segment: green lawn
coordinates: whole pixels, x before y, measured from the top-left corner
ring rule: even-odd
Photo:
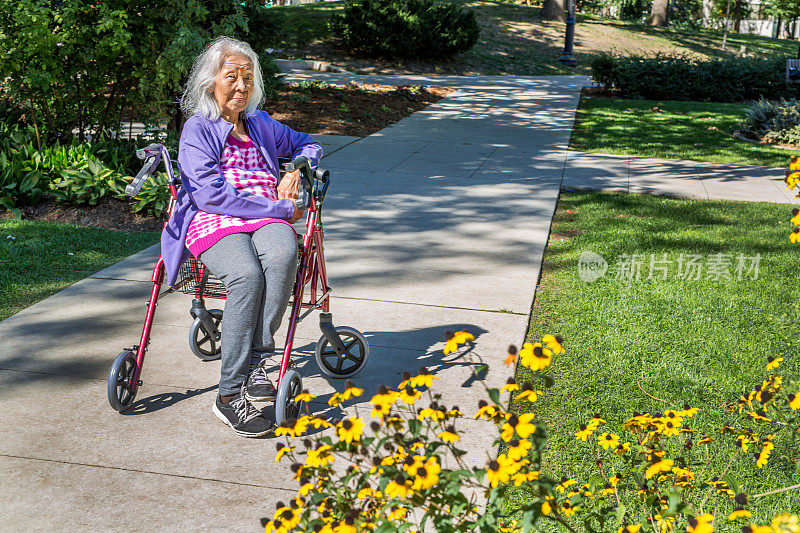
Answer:
[[[478,43],[470,50],[450,60],[376,62],[367,60],[359,61],[346,57],[335,48],[335,40],[326,26],[332,13],[343,9],[343,2],[327,2],[279,7],[287,15],[288,37],[281,45],[292,58],[323,59],[345,67],[354,72],[434,72],[479,75],[541,75],[567,73],[588,73],[589,58],[601,52],[623,51],[630,54],[664,52],[695,54],[706,57],[715,57],[721,54],[722,33],[715,31],[695,31],[651,27],[638,23],[578,14],[575,38],[575,53],[579,63],[577,70],[565,67],[557,61],[563,51],[565,24],[540,20],[538,7],[493,0],[452,0],[458,4],[474,9],[482,31]],[[780,53],[795,57],[797,50],[797,41],[749,35],[731,34],[728,38],[728,49],[737,53],[743,44],[749,53],[764,55]]]
[[[583,96],[580,103],[570,145],[572,149],[592,152],[661,158],[680,159],[733,164],[743,164],[782,167],[787,166],[790,157],[798,152],[751,143],[734,138],[731,134],[743,117],[748,105],[717,103],[637,100],[628,100]]]
[[[735,400],[765,379],[767,355],[786,358],[780,369],[786,378],[800,379],[800,336],[800,290],[796,282],[799,248],[789,243],[791,207],[765,203],[675,200],[655,196],[573,192],[561,194],[534,303],[528,339],[538,339],[547,333],[563,335],[567,353],[556,357],[547,373],[555,380],[538,404],[530,404],[548,429],[549,441],[542,472],[584,479],[593,471],[598,445],[575,440],[574,432],[598,411],[610,424],[603,429],[631,438],[620,426],[635,411],[657,412],[686,403],[702,409],[696,417],[697,436],[719,437],[715,429],[739,419]],[[763,471],[756,468],[752,454],[747,454],[732,466],[730,473],[750,495],[800,483],[800,443],[786,432]],[[753,257],[761,254],[757,280],[751,274],[729,279],[715,279],[687,280],[676,277],[678,254],[701,254],[703,264],[716,253]],[[754,522],[763,523],[773,512],[800,510],[800,490],[765,497],[752,509]],[[578,257],[587,249],[601,255],[609,262],[607,275],[592,283],[582,282],[577,273]],[[623,254],[643,254],[644,264],[640,279],[616,279],[614,273]],[[650,254],[669,259],[667,277],[647,280]],[[735,449],[726,444],[724,454],[713,456],[707,472],[720,473]],[[529,371],[521,367],[518,383],[531,379]],[[731,512],[727,504],[719,509],[719,516]],[[714,529],[726,532],[724,519]],[[534,378],[539,387],[545,386],[539,377]],[[694,463],[695,472],[703,465]]]
[[[0,220],[0,321],[68,286],[157,242],[159,237],[159,232],[131,233],[56,223],[13,220]]]

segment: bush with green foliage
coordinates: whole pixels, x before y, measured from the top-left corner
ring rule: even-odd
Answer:
[[[739,124],[739,130],[745,135],[752,138],[762,139],[767,142],[776,143],[800,144],[800,101],[796,99],[785,100],[781,99],[776,101],[772,100],[761,99],[746,110],[745,119]]]
[[[365,55],[392,58],[417,58],[451,56],[469,49],[476,43],[480,32],[474,12],[468,9],[463,9],[451,3],[432,0],[346,0],[343,12],[333,16],[329,25],[333,34],[339,36],[348,49]]]
[[[685,55],[624,56],[612,54],[600,54],[592,58],[590,65],[593,79],[604,88],[613,90],[620,96],[627,98],[640,98],[656,100],[688,100],[726,102],[787,97],[796,94],[796,89],[787,85],[785,81],[785,57],[779,56],[768,58],[726,57],[707,60]]]
[[[74,131],[82,142],[91,131],[117,130],[120,121],[130,114],[151,116],[158,120],[171,116],[174,128],[179,126],[177,101],[183,82],[195,58],[214,36],[229,35],[250,41],[262,56],[280,22],[278,13],[252,0],[242,2],[177,0],[165,3],[152,0],[104,0],[91,4],[83,0],[0,0],[0,79],[5,80],[4,89],[14,102],[23,107],[30,122],[41,134],[36,144],[40,149],[46,139],[68,142]],[[268,74],[275,73],[276,69],[267,56],[264,70]]]

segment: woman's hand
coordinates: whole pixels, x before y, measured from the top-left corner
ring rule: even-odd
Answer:
[[[304,210],[299,208],[295,205],[295,209],[294,213],[289,221],[290,224],[294,224],[297,221],[303,216],[304,212]]]
[[[298,198],[298,194],[301,176],[301,170],[297,170],[285,174],[278,185],[277,188],[278,199],[291,199],[293,200]]]

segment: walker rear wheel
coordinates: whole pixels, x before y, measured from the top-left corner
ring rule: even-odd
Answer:
[[[211,309],[207,311],[212,315],[213,321],[218,333],[216,335],[207,331],[200,318],[196,318],[191,325],[189,332],[189,342],[192,352],[199,358],[204,361],[212,361],[221,358],[221,333],[220,326],[223,315],[223,311],[219,309]]]
[[[278,386],[278,390],[275,405],[276,424],[280,426],[285,420],[296,419],[300,416],[304,401],[296,401],[295,397],[302,392],[302,380],[300,375],[295,369],[288,369]]]
[[[133,383],[134,376],[136,371],[137,363],[135,354],[130,350],[126,349],[117,356],[110,370],[108,378],[107,387],[108,400],[112,408],[119,412],[125,411],[130,408],[138,390]]]
[[[358,373],[366,364],[369,354],[369,345],[363,334],[354,328],[346,327],[336,327],[335,329],[344,344],[345,351],[339,355],[324,335],[317,341],[315,352],[315,360],[323,373],[333,378],[349,378]]]

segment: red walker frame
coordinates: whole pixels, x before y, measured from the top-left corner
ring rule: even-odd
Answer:
[[[329,311],[331,289],[328,283],[323,247],[323,226],[321,220],[321,207],[330,182],[329,173],[322,169],[312,170],[305,158],[299,158],[286,166],[288,170],[297,169],[301,171],[304,194],[303,198],[307,211],[305,233],[299,247],[299,267],[290,302],[289,326],[277,383],[276,419],[299,413],[299,403],[289,410],[283,403],[292,402],[301,389],[299,374],[292,370],[294,383],[288,388],[284,381],[290,366],[291,355],[297,324],[316,309],[321,309],[320,324],[323,334],[317,345],[316,356],[323,373],[333,377],[350,377],[362,369],[368,356],[368,344],[362,334],[351,328],[333,328]],[[139,344],[119,354],[110,371],[108,385],[109,402],[115,410],[124,411],[130,408],[142,382],[141,373],[150,338],[152,323],[166,273],[163,258],[160,256],[152,272],[151,280],[153,284],[148,303],[148,308]],[[204,324],[202,314],[210,315],[203,305],[203,297],[225,299],[224,287],[218,282],[216,287],[207,288],[208,274],[203,264],[191,257],[180,269],[184,275],[168,293],[180,287],[183,292],[194,294],[192,313],[198,326],[208,335],[212,335]],[[175,176],[169,154],[164,146],[154,144],[136,152],[146,163],[126,192],[132,196],[138,194],[142,184],[156,169],[162,159],[169,179],[170,200],[168,206],[168,219],[173,216],[180,179]],[[306,284],[310,284],[308,301],[302,302]],[[342,369],[342,361],[357,361],[347,369]],[[337,367],[327,362],[328,357],[336,357]],[[350,340],[345,344],[340,336],[347,336]],[[301,309],[308,309],[301,316]],[[358,355],[352,355],[355,348]],[[282,387],[285,393],[281,399]]]

